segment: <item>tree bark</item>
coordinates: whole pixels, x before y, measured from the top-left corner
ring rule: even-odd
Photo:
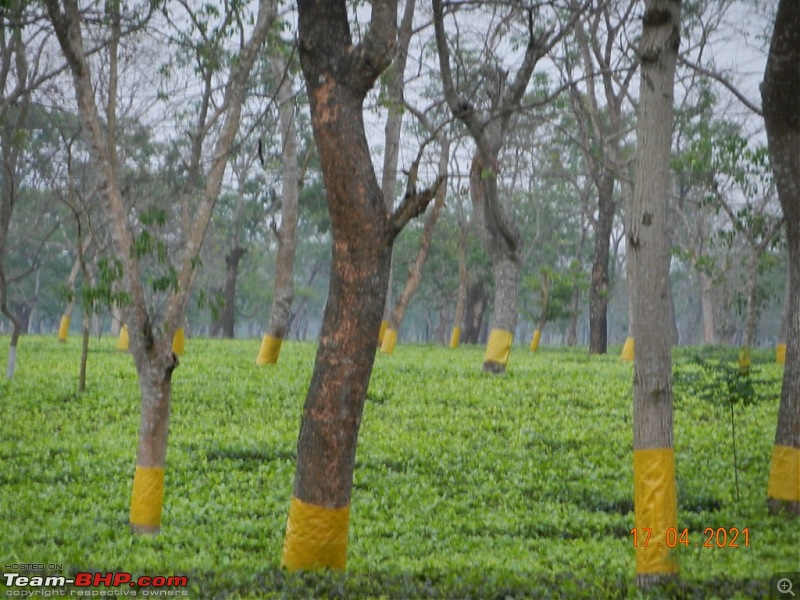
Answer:
[[[484,314],[488,304],[488,300],[484,283],[481,281],[477,281],[468,287],[466,298],[466,312],[464,320],[463,343],[475,344],[479,343],[481,333],[483,326]]]
[[[286,60],[276,56],[270,59],[273,75],[279,83],[278,92],[278,101],[280,105],[280,118],[282,149],[281,171],[282,179],[282,204],[280,229],[275,232],[278,240],[273,302],[266,336],[262,342],[262,348],[257,360],[257,364],[276,363],[278,359],[282,341],[287,335],[291,307],[294,297],[294,266],[296,246],[296,232],[298,220],[298,189],[299,181],[297,151],[297,137],[295,122],[292,80],[288,72]]]
[[[226,279],[223,293],[224,301],[224,306],[219,319],[219,327],[223,338],[233,339],[235,336],[235,311],[236,289],[239,265],[247,250],[238,245],[238,240],[236,240],[225,257],[226,271]]]
[[[702,312],[704,339],[704,343],[712,345],[716,343],[716,333],[714,311],[714,294],[713,281],[710,275],[702,271],[699,272],[700,286],[700,296]]]
[[[761,93],[768,143],[768,149],[775,182],[785,221],[789,260],[788,330],[784,374],[769,481],[768,494],[770,507],[774,512],[783,508],[796,516],[800,514],[800,4],[792,0],[780,0],[778,7]]]
[[[467,254],[468,232],[466,224],[459,221],[458,248],[458,282],[457,297],[450,343],[450,348],[457,348],[462,339],[462,329],[466,329],[465,324],[465,310],[467,298],[467,291],[469,283],[469,277],[467,267]]]
[[[677,501],[675,481],[673,444],[670,301],[671,297],[669,273],[670,255],[668,209],[670,189],[674,75],[680,38],[680,0],[647,0],[644,11],[641,56],[637,164],[634,192],[628,236],[628,257],[632,261],[633,333],[636,346],[633,382],[634,402],[634,481],[635,527],[650,528],[655,539],[664,539],[668,528],[677,526]],[[637,584],[644,589],[676,579],[679,567],[666,547],[656,548],[636,548]]]
[[[608,325],[609,277],[610,239],[613,227],[613,221],[616,208],[613,196],[615,178],[611,170],[607,169],[597,183],[598,193],[598,216],[595,228],[594,253],[590,291],[590,331],[589,350],[590,354],[606,354],[608,345]]]
[[[386,297],[392,246],[395,236],[409,219],[421,213],[433,197],[433,192],[413,197],[408,195],[390,218],[372,164],[363,121],[363,98],[391,61],[396,41],[397,0],[372,4],[371,25],[358,45],[352,43],[346,1],[299,0],[299,54],[309,98],[313,133],[322,166],[333,239],[330,285],[314,370],[304,406],[298,442],[297,465],[281,563],[290,570],[346,567],[347,539],[356,443]]]

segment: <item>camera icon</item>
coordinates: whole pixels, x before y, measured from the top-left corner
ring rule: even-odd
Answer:
[[[800,572],[782,572],[772,575],[770,582],[770,591],[769,596],[770,600],[790,600],[796,598],[800,595]]]

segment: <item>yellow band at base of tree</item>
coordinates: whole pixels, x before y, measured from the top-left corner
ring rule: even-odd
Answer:
[[[460,335],[461,331],[459,327],[454,327],[452,331],[449,347],[452,349],[458,348],[460,340]]]
[[[259,366],[267,364],[276,364],[279,357],[282,344],[282,339],[269,335],[264,335],[262,341],[258,355],[255,363]]]
[[[398,332],[394,328],[388,327],[384,333],[383,338],[380,349],[382,353],[391,355],[392,354],[396,344]]]
[[[172,349],[173,353],[179,356],[184,355],[184,348],[185,342],[184,329],[185,328],[181,327],[177,328],[173,337],[172,345]]]
[[[133,484],[130,515],[130,524],[135,525],[160,526],[161,518],[163,498],[164,467],[145,467],[137,466]]]
[[[786,350],[786,343],[779,343],[776,347],[776,363],[781,364],[785,364]]]
[[[634,343],[634,337],[628,336],[623,347],[621,354],[621,359],[625,361],[633,361],[635,356]]]
[[[70,316],[64,315],[61,319],[58,334],[58,341],[62,342],[66,342],[70,325]]]
[[[530,345],[530,352],[537,352],[541,337],[541,332],[539,329],[535,329],[533,335]]]
[[[492,329],[488,339],[484,358],[484,362],[493,362],[507,366],[513,339],[513,334],[509,331],[498,329]]]
[[[382,345],[383,344],[384,336],[389,324],[387,320],[382,320],[381,322],[378,339],[378,345]]]
[[[738,364],[741,371],[746,371],[750,369],[751,363],[751,356],[750,351],[748,347],[742,347],[739,352]]]
[[[677,500],[674,461],[674,452],[672,448],[634,450],[634,484],[635,526],[637,530],[636,567],[636,574],[669,574],[678,572],[678,566],[675,555],[667,545],[667,529],[677,528]],[[649,542],[645,548],[646,530],[650,530]]]
[[[772,456],[768,489],[768,494],[770,498],[796,502],[800,502],[800,449],[782,445],[774,445]]]
[[[282,554],[281,566],[291,571],[327,568],[342,570],[346,568],[350,507],[330,508],[312,505],[292,496]]]
[[[129,350],[129,336],[127,326],[123,325],[120,330],[119,336],[116,347],[118,350],[127,351]]]

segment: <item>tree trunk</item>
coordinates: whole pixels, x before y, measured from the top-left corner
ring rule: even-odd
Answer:
[[[387,87],[388,113],[384,131],[384,155],[381,188],[388,211],[393,209],[397,194],[397,183],[401,130],[404,111],[404,73],[407,62],[407,55],[412,33],[413,17],[416,0],[406,0],[403,17],[397,35],[397,52],[394,62],[389,68],[390,75]],[[387,294],[383,316],[383,322],[379,332],[378,347],[382,346],[386,329],[390,326],[392,303],[393,270],[391,267],[387,286]]]
[[[235,337],[235,310],[236,288],[239,264],[247,250],[237,245],[232,246],[229,252],[225,257],[226,269],[226,277],[223,295],[224,299],[224,306],[220,315],[218,327],[221,331],[222,337],[232,339]]]
[[[275,232],[278,239],[278,248],[273,301],[267,333],[263,338],[261,349],[257,358],[257,364],[276,364],[279,357],[281,345],[288,332],[288,325],[294,294],[294,267],[296,244],[296,232],[298,220],[298,188],[299,182],[297,152],[297,135],[295,126],[292,81],[287,70],[287,62],[280,57],[272,57],[271,64],[273,75],[279,81],[278,98],[280,106],[281,137],[283,150],[281,163],[282,185],[281,229]]]
[[[466,297],[466,313],[464,322],[463,343],[475,344],[479,343],[481,333],[483,325],[484,314],[488,304],[488,300],[484,284],[480,280],[472,284],[468,289]]]
[[[458,283],[457,298],[450,344],[450,348],[457,348],[461,340],[462,328],[465,328],[465,309],[467,298],[467,291],[469,283],[469,278],[467,268],[467,251],[468,235],[467,226],[459,223],[458,252]],[[463,340],[466,341],[466,334]]]
[[[713,281],[710,275],[702,271],[699,272],[700,284],[700,296],[702,312],[704,339],[704,344],[716,344],[715,322],[714,311],[714,296]]]
[[[761,89],[770,161],[785,221],[789,260],[788,333],[783,382],[768,487],[770,510],[777,511],[783,508],[795,515],[800,515],[800,4],[793,0],[779,0],[764,79]]]
[[[747,279],[746,283],[747,297],[746,318],[743,343],[744,348],[752,348],[754,344],[756,331],[760,315],[760,308],[758,299],[759,285],[758,265],[759,259],[759,255],[752,255],[747,262]]]
[[[633,323],[636,348],[633,383],[634,399],[634,485],[635,525],[637,529],[651,528],[653,539],[663,540],[669,527],[677,527],[677,500],[674,468],[670,324],[670,249],[668,228],[674,76],[680,36],[680,0],[648,0],[644,9],[643,23],[637,163],[633,202],[628,235],[628,255],[632,261]],[[677,578],[678,566],[673,555],[666,546],[643,548],[641,544],[636,549],[637,584],[645,589]]]
[[[609,272],[610,238],[612,232],[614,215],[616,207],[613,199],[614,183],[614,174],[607,168],[598,183],[598,216],[595,230],[594,259],[591,278],[590,297],[590,331],[589,350],[590,354],[603,354],[607,353],[608,337],[608,322],[607,318],[609,294]]]
[[[483,366],[484,371],[498,374],[505,372],[517,319],[517,298],[520,274],[519,233],[516,227],[507,220],[497,197],[497,172],[493,169],[485,167],[478,152],[474,155],[470,175],[470,188],[475,224],[484,247],[491,258],[495,282],[494,299],[494,312],[492,322],[492,332],[488,341]],[[494,156],[492,160],[495,165],[498,157]]]
[[[404,316],[405,311],[420,283],[424,266],[427,259],[430,246],[435,228],[445,201],[447,191],[446,180],[449,157],[450,141],[445,136],[441,136],[441,144],[438,174],[444,181],[437,190],[435,201],[425,221],[420,245],[415,262],[412,266],[403,289],[390,313],[388,328],[385,332],[381,348],[382,353],[392,354],[397,337],[397,333]]]
[[[363,123],[363,99],[379,75],[390,63],[396,35],[397,1],[372,4],[371,24],[360,45],[352,46],[346,1],[299,0],[299,54],[308,92],[314,137],[322,167],[333,238],[330,286],[313,374],[304,406],[298,442],[297,466],[284,543],[282,565],[290,570],[346,567],[347,539],[356,443],[386,297],[393,239],[398,228],[387,217],[387,209],[372,164]]]

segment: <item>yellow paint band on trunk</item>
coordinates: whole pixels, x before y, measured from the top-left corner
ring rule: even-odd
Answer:
[[[535,329],[530,345],[530,352],[537,352],[541,337],[541,332],[539,329]]]
[[[776,444],[773,448],[768,489],[768,496],[771,498],[795,502],[800,502],[800,449]]]
[[[621,359],[625,361],[633,361],[635,356],[634,343],[634,337],[628,336],[623,347],[621,354]]]
[[[452,349],[458,348],[460,341],[460,335],[461,331],[459,327],[454,327],[452,331],[449,347]]]
[[[287,523],[282,555],[281,566],[291,571],[327,568],[342,570],[346,568],[350,507],[328,508],[310,504],[292,496]]]
[[[259,366],[267,364],[276,364],[279,357],[283,339],[269,335],[264,335],[258,355],[255,363]]]
[[[674,461],[674,452],[672,448],[634,450],[634,485],[635,525],[637,529],[636,566],[636,574],[678,573],[678,564],[666,542],[668,528],[677,528],[677,500]],[[651,530],[648,546],[644,547],[646,535],[645,528]]]
[[[382,353],[390,355],[392,354],[396,344],[398,332],[394,328],[388,327],[384,333],[383,339],[380,349]]]
[[[127,326],[123,325],[120,330],[118,341],[116,347],[118,350],[127,351],[129,350],[129,336]]]
[[[382,320],[381,322],[378,339],[378,344],[380,347],[383,343],[384,337],[389,324],[387,320]]]
[[[183,355],[184,351],[185,338],[184,333],[184,327],[179,327],[181,328],[177,328],[173,337],[172,345],[172,349],[173,353],[179,356]]]
[[[145,467],[137,466],[133,484],[130,515],[130,524],[135,525],[160,526],[161,520],[163,497],[164,467]]]
[[[786,350],[786,343],[778,343],[776,349],[776,363],[781,364],[785,364]]]
[[[746,371],[750,369],[751,362],[751,358],[750,351],[748,347],[742,347],[739,353],[738,364],[741,371]]]
[[[498,329],[492,329],[488,339],[484,358],[484,362],[493,362],[504,365],[507,365],[508,360],[512,344],[513,334],[509,331]]]
[[[61,319],[58,334],[58,341],[62,342],[66,342],[70,325],[70,317],[64,314]]]

